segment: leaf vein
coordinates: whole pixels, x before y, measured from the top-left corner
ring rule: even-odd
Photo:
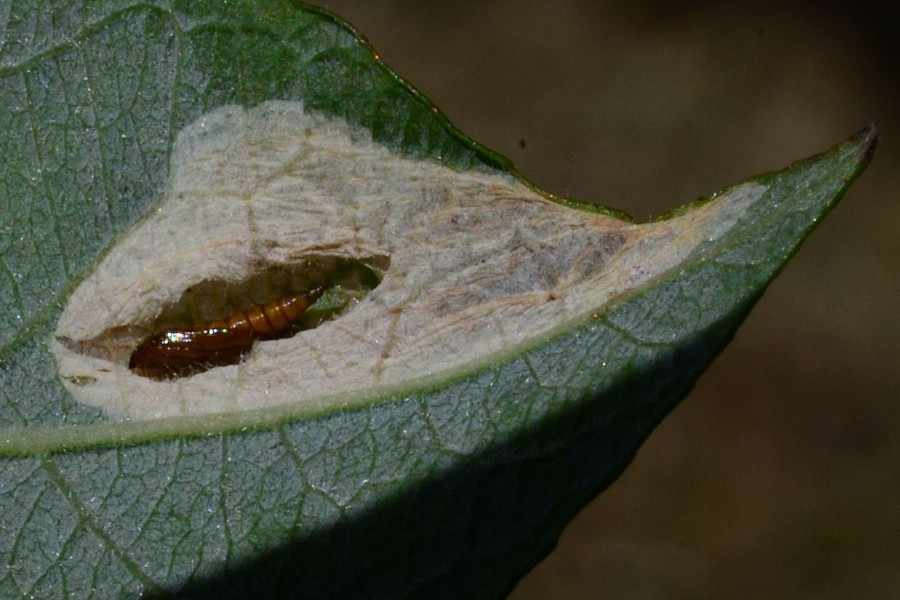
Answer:
[[[108,533],[94,518],[92,513],[80,499],[77,492],[69,483],[54,460],[50,458],[43,458],[42,467],[49,477],[59,490],[62,496],[72,509],[80,522],[110,551],[130,574],[146,588],[156,591],[162,591],[157,583],[145,573],[136,562],[129,557],[125,550],[118,545]]]

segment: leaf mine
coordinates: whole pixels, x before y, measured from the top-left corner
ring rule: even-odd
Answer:
[[[102,409],[112,418],[147,419],[249,410],[293,404],[302,412],[349,404],[496,362],[580,322],[675,267],[701,245],[720,236],[766,188],[758,183],[743,184],[668,220],[638,226],[600,213],[575,209],[542,197],[512,176],[472,171],[460,172],[435,162],[405,158],[373,142],[368,132],[331,117],[305,111],[302,103],[275,101],[249,109],[226,105],[182,129],[172,150],[168,186],[155,209],[119,240],[71,296],[50,342],[64,384],[77,400]],[[329,290],[289,336],[257,342],[240,362],[173,379],[152,380],[128,369],[128,357],[149,334],[227,317],[230,313],[317,285]]]

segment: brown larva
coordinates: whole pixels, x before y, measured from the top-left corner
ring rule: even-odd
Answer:
[[[141,342],[131,355],[128,367],[138,374],[154,379],[172,379],[202,372],[215,367],[236,364],[249,352],[256,340],[275,338],[287,330],[323,295],[324,288],[320,287],[311,290],[275,299],[263,305],[256,305],[244,311],[238,311],[226,319],[214,321],[183,329],[175,329],[152,335]]]

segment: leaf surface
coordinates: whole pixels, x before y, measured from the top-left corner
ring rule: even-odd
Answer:
[[[571,516],[622,471],[643,439],[684,394],[727,341],[763,290],[867,163],[877,137],[871,128],[821,155],[724,191],[761,190],[724,233],[695,247],[682,261],[620,298],[495,360],[355,405],[305,414],[277,411],[249,420],[239,413],[142,423],[113,421],[75,399],[62,385],[49,345],[64,305],[111,247],[153,204],[166,185],[168,161],[178,130],[224,104],[251,107],[273,99],[302,100],[305,106],[367,129],[374,141],[410,159],[429,159],[463,172],[513,172],[508,162],[457,133],[429,103],[377,61],[371,49],[348,27],[318,9],[290,4],[212,3],[136,4],[114,1],[85,5],[10,4],[0,31],[0,106],[3,118],[0,212],[0,521],[0,597],[97,598],[148,596],[225,597],[288,595],[351,597],[500,597],[549,548]],[[683,208],[678,215],[717,206],[712,203]]]

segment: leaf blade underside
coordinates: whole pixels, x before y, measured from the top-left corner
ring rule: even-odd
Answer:
[[[0,173],[5,188],[3,264],[9,283],[0,294],[0,398],[2,523],[0,597],[115,597],[181,592],[186,598],[300,593],[310,596],[500,596],[549,548],[570,517],[623,470],[644,438],[684,394],[727,341],[763,290],[868,161],[877,136],[869,129],[822,155],[757,179],[768,191],[725,236],[698,249],[684,264],[585,323],[500,364],[357,409],[286,421],[277,417],[236,431],[232,421],[145,431],[146,424],[105,424],[97,412],[76,404],[61,389],[46,344],[65,299],[110,243],[150,205],[165,180],[165,161],[175,130],[202,112],[228,102],[252,105],[273,97],[290,97],[370,128],[377,140],[413,156],[439,158],[458,169],[509,166],[452,130],[430,105],[382,66],[348,28],[315,9],[280,7],[266,13],[202,2],[174,11],[114,2],[105,14],[68,14],[44,36],[25,36],[17,27],[40,32],[40,24],[10,18],[7,39],[32,40],[3,50],[0,108],[13,126],[3,142],[8,160]],[[128,35],[143,42],[115,45]]]

